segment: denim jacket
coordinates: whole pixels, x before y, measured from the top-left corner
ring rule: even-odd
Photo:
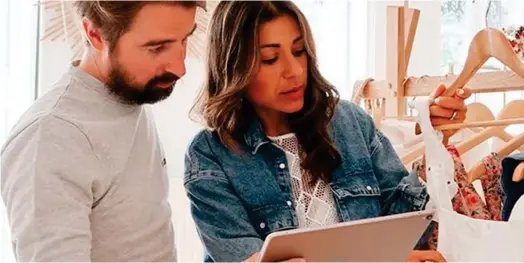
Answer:
[[[259,251],[267,235],[273,232],[298,227],[297,216],[295,212],[289,173],[285,153],[267,138],[258,120],[253,120],[251,125],[240,144],[241,154],[234,153],[221,143],[216,133],[208,130],[201,131],[190,144],[186,155],[184,185],[190,201],[191,212],[206,252],[206,261],[235,262],[244,260],[254,253]],[[342,163],[331,175],[330,185],[336,204],[339,220],[342,222],[420,210],[424,209],[428,196],[425,188],[418,179],[416,172],[408,173],[398,157],[388,139],[376,129],[372,120],[368,114],[356,105],[346,101],[340,101],[329,125],[329,133],[341,156]]]

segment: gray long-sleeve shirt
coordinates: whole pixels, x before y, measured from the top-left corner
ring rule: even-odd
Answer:
[[[167,169],[164,156],[151,115],[147,107],[126,105],[119,102],[101,82],[79,69],[72,66],[68,73],[57,83],[53,90],[43,96],[24,114],[13,130],[2,149],[1,162],[1,195],[6,206],[11,230],[13,247],[18,261],[175,261],[174,236],[171,220],[171,210],[167,200],[168,194]]]

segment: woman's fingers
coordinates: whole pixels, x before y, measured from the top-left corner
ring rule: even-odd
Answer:
[[[451,120],[448,118],[444,118],[436,117],[431,119],[431,123],[433,127],[438,126],[452,124],[461,123],[464,121],[460,120],[456,120],[456,119]]]
[[[455,111],[451,109],[444,108],[438,105],[431,105],[430,108],[430,116],[435,117],[439,117],[446,118],[450,119],[453,115]]]
[[[467,107],[466,106],[464,102],[464,100],[455,98],[453,97],[439,97],[434,100],[434,104],[443,108],[453,110],[462,110]]]
[[[424,251],[418,250],[414,250],[416,251],[412,251],[406,260],[408,262],[446,262],[445,258],[438,251],[430,250]]]

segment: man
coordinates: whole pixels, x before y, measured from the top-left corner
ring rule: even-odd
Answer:
[[[87,52],[79,63],[75,63],[50,92],[41,97],[21,118],[2,149],[1,191],[12,230],[13,246],[17,261],[175,261],[174,236],[167,190],[166,162],[150,112],[144,105],[157,102],[169,96],[177,80],[185,74],[184,62],[188,38],[195,29],[195,16],[198,6],[204,7],[204,2],[192,1],[169,2],[127,1],[77,1],[74,5],[82,18],[82,27],[88,42]]]

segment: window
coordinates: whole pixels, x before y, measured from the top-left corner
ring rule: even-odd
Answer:
[[[37,39],[37,13],[38,7],[31,1],[21,1],[9,0],[0,2],[0,102],[1,115],[0,120],[0,144],[3,144],[4,140],[14,123],[32,102],[34,98],[35,82],[35,70]]]
[[[328,80],[339,90],[340,94],[344,99],[349,97],[348,81],[349,65],[348,34],[349,36],[348,27],[349,22],[347,18],[348,10],[349,5],[347,1],[328,1],[324,0],[308,1],[299,0],[295,2],[307,18],[311,28],[316,46],[319,68],[324,77]]]
[[[366,1],[339,1],[317,0],[312,1],[306,0],[294,0],[294,1],[307,18],[312,30],[313,35],[316,46],[318,62],[320,70],[324,77],[336,87],[342,99],[349,99],[351,95],[353,83],[358,79],[364,78],[367,74],[367,18],[368,5]]]
[[[6,0],[8,1],[0,1],[0,145],[3,145],[6,137],[12,127],[19,117],[31,104],[34,98],[35,82],[35,66],[36,61],[38,8],[34,1]],[[14,258],[10,238],[9,229],[6,218],[5,207],[2,202],[0,206],[0,262],[13,262]]]
[[[477,32],[486,27],[491,27],[500,29],[505,28],[524,25],[524,1],[514,0],[495,1],[493,0],[470,0],[466,1],[450,0],[441,1],[442,29],[442,48],[441,73],[444,74],[452,72],[458,74],[462,68],[462,64],[466,61],[469,45],[472,39]],[[524,91],[514,91],[516,92],[477,94],[473,95],[469,102],[479,102],[485,104],[496,116],[508,101],[519,99],[524,99]],[[483,71],[503,70],[503,64],[494,59],[490,59],[481,69]],[[521,133],[524,129],[521,124],[508,127],[507,131],[511,133]]]
[[[500,29],[512,26],[517,26],[524,25],[524,1],[512,0],[499,1],[487,0],[470,0],[466,1],[450,0],[446,0],[441,2],[442,26],[442,55],[441,69],[442,73],[448,73],[451,65],[461,67],[461,62],[465,61],[469,44],[475,33],[485,27],[492,27]],[[498,70],[502,69],[502,65],[496,61],[490,60],[484,68],[486,70]]]

